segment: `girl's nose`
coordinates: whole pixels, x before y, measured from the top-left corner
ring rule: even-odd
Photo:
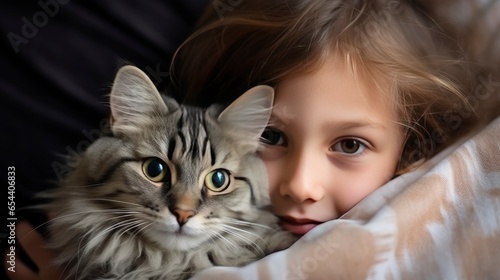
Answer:
[[[298,203],[302,203],[308,201],[313,202],[321,200],[325,194],[325,190],[322,181],[327,177],[326,174],[321,174],[323,169],[321,166],[322,161],[322,157],[304,151],[292,154],[286,161],[282,179],[280,185],[279,191],[282,196],[288,196]]]

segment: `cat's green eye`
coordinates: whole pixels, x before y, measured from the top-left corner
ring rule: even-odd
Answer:
[[[150,180],[154,182],[160,182],[165,180],[170,175],[170,171],[168,165],[160,159],[158,158],[147,158],[143,163],[142,167],[144,175]]]
[[[221,192],[225,190],[230,184],[230,176],[228,171],[224,169],[217,169],[213,171],[212,171],[206,175],[205,180],[205,186],[210,190],[216,192]]]

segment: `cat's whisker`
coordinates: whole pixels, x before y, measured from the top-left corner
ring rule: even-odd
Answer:
[[[94,199],[87,199],[87,201],[102,201],[118,203],[123,204],[135,206],[137,206],[141,208],[145,207],[144,206],[140,204],[136,203],[129,202],[127,201],[123,201],[112,199],[96,198],[92,198]]]
[[[70,259],[70,262],[73,258],[77,257],[79,261],[78,262],[76,268],[76,273],[78,272],[79,262],[80,264],[81,254],[82,250],[86,249],[86,248],[90,242],[104,234],[106,234],[110,231],[123,226],[123,227],[120,231],[124,230],[123,231],[120,235],[120,236],[128,230],[137,226],[140,226],[145,223],[140,223],[140,220],[134,220],[128,219],[112,225],[109,227],[105,229],[97,235],[92,238],[93,239],[88,240],[86,245],[82,246],[81,241],[82,243],[85,239],[86,238],[82,238],[79,243],[78,248],[79,248],[75,255]],[[68,264],[63,271],[63,272],[68,268]],[[90,234],[90,232],[85,234],[85,236]]]
[[[61,215],[53,218],[35,227],[26,234],[26,235],[19,239],[20,242],[24,240],[26,238],[31,234],[41,228],[48,225],[52,224],[58,220],[60,220],[73,216],[78,216],[84,214],[104,213],[108,213],[116,215],[117,214],[141,214],[141,212],[127,210],[125,209],[104,209],[100,210],[92,210],[77,212],[74,213]]]
[[[105,213],[114,215],[119,214],[142,214],[142,212],[138,211],[133,211],[133,209],[118,209],[114,208],[116,209],[92,209],[85,211],[76,212],[68,214],[60,215],[55,218],[53,218],[47,222],[43,224],[36,228],[38,228],[49,223],[51,223],[57,220],[62,219],[76,215],[92,214],[99,213]],[[74,201],[85,201],[100,200],[98,199],[81,199],[77,200]],[[64,207],[66,208],[62,208],[62,210],[70,210],[73,208],[71,207]],[[142,205],[136,204],[140,207]],[[63,212],[65,211],[61,211],[59,212]]]
[[[238,230],[247,233],[249,233],[249,232],[230,226],[224,224],[220,224],[219,227],[221,230],[242,240],[246,243],[250,245],[254,248],[260,253],[263,254],[263,252],[262,250],[255,242],[241,234],[236,231]],[[258,235],[257,237],[261,239]],[[251,233],[249,234],[253,235],[255,234],[251,234]]]
[[[125,219],[123,218],[133,217],[133,214],[136,214],[140,212],[133,213],[135,212],[107,212],[113,214],[113,216],[109,217],[108,220]],[[63,216],[59,217],[62,219],[65,217]],[[54,219],[52,222],[56,222]],[[68,216],[70,215],[69,213]],[[86,213],[85,211],[84,213]],[[82,214],[81,212],[80,214]]]
[[[227,233],[239,238],[249,244],[255,249],[262,255],[264,255],[264,252],[255,242],[241,234],[236,232],[237,229],[246,233],[249,233],[249,232],[233,227],[226,225],[222,225],[222,230]],[[256,235],[251,233],[249,234],[257,236]],[[262,239],[260,236],[259,239]]]
[[[104,229],[99,233],[86,242],[88,243],[84,245],[86,246],[77,251],[78,255],[81,251],[81,250],[85,249],[88,245],[96,239],[101,237],[102,235],[106,234],[111,231],[121,227],[125,224],[130,223],[131,220],[125,220],[118,223],[112,225]],[[88,233],[85,234],[88,235],[93,234],[90,232]]]
[[[137,220],[132,221],[136,224],[132,224],[123,231],[119,236],[120,237],[125,233],[131,231],[129,230],[135,229],[130,236],[131,239],[135,238],[135,237],[138,233],[146,228],[152,224],[154,223],[152,222]],[[148,225],[142,229],[141,227],[146,224]]]
[[[68,268],[71,261],[75,258],[77,258],[77,262],[75,270],[75,276],[78,276],[78,273],[81,260],[80,255],[80,253],[83,248],[80,247],[82,247],[82,243],[85,239],[85,236],[89,235],[91,233],[87,232],[86,234],[83,234],[82,238],[80,238],[80,240],[77,248],[78,248],[77,252],[73,255],[68,262],[63,271],[63,275]]]
[[[221,220],[227,223],[229,223],[237,225],[242,225],[249,226],[260,227],[266,229],[271,229],[273,228],[262,224],[261,224],[245,221],[232,218],[220,217]]]
[[[212,234],[208,234],[208,237],[212,240],[210,241],[216,242],[216,240],[215,240],[213,235]],[[216,235],[217,233],[213,230],[211,230],[209,231]]]
[[[130,238],[133,239],[142,231],[146,230],[147,228],[153,224],[155,223],[153,222],[145,222],[137,226],[137,228],[133,234],[132,234]],[[146,225],[143,227],[142,227],[145,223]]]
[[[214,236],[222,240],[233,247],[235,250],[239,250],[239,248],[232,242],[226,238],[220,233],[214,230],[209,230],[214,233]]]
[[[142,223],[141,226],[145,224],[146,226],[143,227],[138,229],[133,236],[133,237],[142,231],[143,231],[149,227],[150,226],[154,224],[156,222],[146,221]]]
[[[77,202],[85,202],[100,201],[113,202],[115,203],[128,205],[137,206],[140,208],[143,208],[144,206],[140,204],[124,201],[117,200],[113,199],[95,198],[77,198],[73,197],[72,200],[72,201]]]
[[[100,237],[100,235],[106,234],[109,232],[118,228],[122,228],[117,231],[123,231],[120,235],[125,232],[129,230],[127,229],[131,227],[133,228],[137,222],[138,224],[140,220],[131,219],[127,219],[115,224],[114,224],[107,228],[102,231],[101,233],[89,240],[88,240],[87,244],[79,250],[78,249],[77,255],[78,253],[78,258],[81,259],[80,256],[80,251],[85,250],[89,243],[93,241],[96,238]],[[126,216],[114,217],[117,218],[122,218],[130,216],[131,215],[124,215]],[[82,247],[80,243],[79,248]]]
[[[104,185],[103,183],[96,183],[94,184],[78,185],[68,185],[70,184],[66,185],[72,188],[90,187],[96,187]]]
[[[64,269],[63,269],[59,278],[59,280],[63,278],[62,277],[66,274],[66,272],[68,269],[70,265],[69,261],[64,267]],[[64,279],[64,280],[68,279],[68,277],[67,275]],[[70,260],[71,260],[75,257],[73,256]]]
[[[226,224],[223,224],[224,227],[229,228],[233,230],[249,234],[249,235],[257,237],[258,239],[265,240],[257,234],[254,233],[240,228],[231,226]]]
[[[142,212],[128,210],[124,209],[104,209],[100,210],[90,210],[78,212],[67,214],[62,215],[52,219],[46,223],[56,222],[55,221],[73,216],[77,215],[92,214],[103,213],[115,215],[118,214],[139,214]]]
[[[121,215],[119,216],[110,218],[109,220],[124,219],[123,221],[116,223],[105,229],[99,234],[95,236],[91,239],[87,241],[87,244],[91,242],[96,238],[100,237],[100,235],[108,233],[110,231],[120,227],[124,224],[129,223],[134,220],[129,218],[130,217],[133,215]],[[94,233],[89,231],[90,232],[86,232],[82,237],[81,240],[83,240],[88,236],[92,235]],[[79,247],[80,249],[80,245],[81,245],[80,243]],[[80,251],[79,249],[78,254]]]

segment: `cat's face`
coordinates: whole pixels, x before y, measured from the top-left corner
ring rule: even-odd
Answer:
[[[217,107],[211,107],[206,110],[179,105],[174,101],[166,97],[162,99],[148,78],[136,68],[127,67],[117,75],[111,96],[113,137],[100,139],[88,149],[84,157],[81,174],[92,187],[86,193],[88,201],[95,201],[94,207],[105,209],[116,209],[117,216],[114,224],[123,223],[123,230],[147,236],[149,240],[167,248],[187,250],[209,240],[223,238],[228,234],[239,234],[235,227],[256,221],[258,213],[255,209],[258,205],[266,203],[267,177],[263,164],[255,154],[259,144],[259,137],[267,123],[272,105],[273,91],[268,87],[258,87],[249,91],[222,112]]]

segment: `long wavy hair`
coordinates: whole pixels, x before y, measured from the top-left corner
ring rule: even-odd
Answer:
[[[333,56],[343,58],[354,71],[372,81],[380,90],[373,92],[392,103],[399,117],[396,121],[404,127],[406,138],[397,174],[406,172],[432,156],[462,135],[477,119],[467,95],[474,92],[477,80],[474,69],[457,43],[409,1],[385,0],[256,0],[252,1],[233,1],[234,6],[217,0],[209,7],[200,21],[198,29],[182,44],[173,58],[170,74],[175,89],[183,94],[184,102],[204,106],[215,102],[228,104],[249,88],[259,84],[278,86],[282,80],[314,71]]]

